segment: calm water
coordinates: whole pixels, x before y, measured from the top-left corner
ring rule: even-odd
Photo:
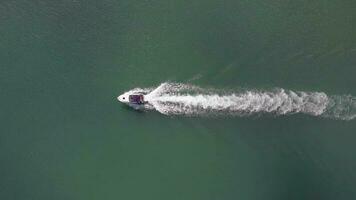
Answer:
[[[318,1],[212,0],[185,1],[161,0],[150,1],[122,0],[84,1],[4,0],[0,2],[0,121],[0,199],[31,199],[38,200],[57,199],[90,200],[105,199],[200,200],[261,199],[265,200],[306,199],[356,199],[356,121],[335,120],[301,114],[281,116],[220,117],[216,118],[204,117],[165,116],[157,112],[136,112],[116,101],[118,95],[132,88],[158,86],[161,82],[171,81],[224,89],[234,88],[265,89],[279,87],[296,91],[320,91],[330,94],[346,94],[356,96],[356,2],[343,0]]]

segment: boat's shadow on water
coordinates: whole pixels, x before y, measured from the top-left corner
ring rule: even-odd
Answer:
[[[142,113],[146,113],[146,111],[141,109],[136,109],[128,105],[126,105],[122,104],[121,107],[122,109],[129,112]]]

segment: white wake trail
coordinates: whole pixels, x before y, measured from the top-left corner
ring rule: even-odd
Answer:
[[[289,90],[279,89],[275,89],[271,91],[256,91],[226,92],[213,89],[205,89],[192,85],[176,83],[164,83],[155,89],[145,90],[150,92],[144,97],[148,103],[144,109],[153,109],[163,114],[168,115],[210,116],[213,115],[243,116],[256,114],[271,113],[277,115],[284,115],[298,113],[344,120],[350,120],[356,118],[356,99],[351,96],[329,96],[322,92],[294,92]]]

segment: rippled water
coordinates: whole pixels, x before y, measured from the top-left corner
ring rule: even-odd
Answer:
[[[356,157],[356,125],[354,117],[356,75],[356,2],[343,0],[318,1],[214,0],[183,1],[161,0],[148,1],[40,0],[2,0],[0,4],[0,164],[0,199],[34,199],[38,200],[59,199],[155,199],[199,200],[232,199],[256,199],[271,200],[300,199],[347,200],[356,198]],[[169,86],[165,93],[151,97],[154,110],[142,112],[121,104],[115,99],[119,95],[136,87],[154,89],[162,83],[181,83]]]

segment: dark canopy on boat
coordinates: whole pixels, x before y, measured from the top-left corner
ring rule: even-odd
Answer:
[[[143,95],[129,95],[129,102],[132,103],[138,104],[142,104],[144,103],[144,99]]]

